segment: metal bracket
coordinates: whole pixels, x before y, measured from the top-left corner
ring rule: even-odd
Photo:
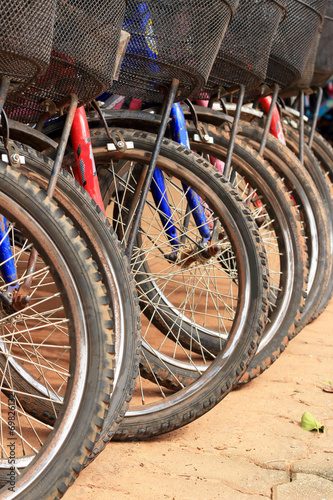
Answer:
[[[245,85],[239,85],[239,95],[236,109],[233,123],[232,128],[230,134],[230,139],[226,158],[225,163],[223,174],[226,179],[228,179],[230,174],[232,157],[234,147],[236,138],[237,130],[241,114],[242,107],[245,93]]]
[[[131,141],[124,142],[124,147],[121,149],[114,144],[114,142],[112,143],[107,143],[106,148],[107,146],[107,151],[116,151],[114,150],[122,151],[126,151],[126,149],[134,149],[134,143]]]
[[[214,142],[214,138],[208,135],[205,135],[204,137],[204,141],[202,139],[200,135],[198,134],[194,134],[193,136],[193,140],[196,142],[204,142],[208,143],[213,144]]]
[[[68,105],[69,105],[68,113],[67,113],[61,136],[58,147],[55,160],[53,166],[52,171],[47,190],[47,194],[51,200],[53,196],[61,166],[62,164],[69,136],[73,122],[78,103],[78,97],[74,94],[70,94],[63,98],[58,104],[58,108],[62,109]]]
[[[59,112],[59,110],[57,106],[53,101],[49,99],[45,99],[41,104],[44,108],[44,111],[42,115],[41,115],[35,128],[40,132],[41,132],[47,120],[52,116]],[[62,112],[60,112],[61,116]]]
[[[45,111],[46,112],[51,114],[49,115],[53,115],[58,112],[58,108],[55,103],[51,100],[50,99],[46,99],[40,104],[44,107]]]
[[[13,167],[19,167],[22,165],[20,164],[25,164],[25,160],[24,156],[20,155],[17,147],[14,141],[8,139],[6,148],[8,153],[8,160],[9,164]]]
[[[14,167],[18,167],[25,163],[25,158],[23,155],[19,155],[18,151],[14,142],[10,141],[13,145],[13,150],[11,147],[12,154],[8,155],[3,153],[1,156],[1,160],[6,163],[9,164]]]
[[[116,59],[113,77],[113,80],[116,81],[118,80],[122,63],[125,55],[127,46],[131,35],[127,32],[125,30],[121,30],[120,37],[119,45],[117,50]]]
[[[196,128],[198,132],[199,138],[200,136],[200,141],[206,143],[212,143],[214,142],[213,137],[210,137],[204,125],[200,121],[199,125]]]
[[[98,116],[102,122],[107,135],[109,139],[113,141],[114,147],[113,151],[114,150],[125,152],[127,149],[127,145],[125,140],[122,134],[118,131],[116,132],[109,129],[108,125],[103,112],[96,101],[94,99],[91,103],[92,106],[96,112]]]
[[[243,105],[241,111],[242,120],[248,121],[252,121],[252,120],[257,118],[261,118],[265,115],[264,114],[263,112],[246,105]],[[228,112],[229,115],[233,117],[235,114],[237,107],[238,106],[234,103],[226,103],[226,108]]]
[[[117,151],[125,152],[127,150],[128,146],[123,136],[120,131],[110,131],[110,138],[113,142],[114,146]],[[133,143],[127,143],[132,145],[131,149],[133,149]]]
[[[9,163],[13,167],[19,167],[23,164],[25,164],[25,157],[19,154],[19,151],[14,141],[10,140],[9,130],[9,125],[8,121],[7,116],[4,109],[1,114],[1,121],[3,134],[3,138],[4,146],[8,154],[2,154],[2,161]]]
[[[282,116],[294,116],[297,118],[301,117],[300,116],[300,114],[299,110],[286,106],[285,108],[282,108]],[[305,114],[303,118],[305,122],[308,122],[309,119],[308,118]]]
[[[202,122],[199,122],[199,120],[195,109],[191,101],[187,99],[183,101],[188,107],[190,111],[193,123],[198,133],[199,138],[198,138],[197,142],[211,143],[214,142],[212,137],[210,137]]]

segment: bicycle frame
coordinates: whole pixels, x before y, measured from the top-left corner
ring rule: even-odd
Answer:
[[[72,167],[75,178],[84,188],[106,216],[100,190],[91,142],[89,127],[85,110],[83,106],[76,110],[70,134],[75,156],[75,163]]]
[[[73,173],[78,182],[85,188],[105,215],[105,211],[99,187],[96,169],[93,154],[90,136],[89,128],[85,111],[83,107],[76,109],[72,126],[71,127],[71,138],[75,156],[75,163],[72,167]],[[10,292],[15,288],[19,288],[19,284],[13,284],[17,279],[16,264],[12,250],[6,218],[0,214],[0,263],[1,261],[0,271],[4,281],[8,286],[6,292]]]
[[[211,236],[210,231],[200,197],[190,188],[187,185],[183,184],[183,189],[186,194],[187,202],[196,224],[203,239],[202,243],[205,243],[209,241]],[[183,112],[179,103],[174,103],[171,112],[171,131],[173,140],[181,144],[190,149],[189,137],[187,131],[185,118]]]
[[[6,218],[2,215],[0,215],[0,257],[1,265],[0,270],[5,283],[9,284],[16,281],[17,279],[16,267],[13,255],[10,241],[8,228]],[[18,284],[11,287],[9,286],[7,291],[11,291],[12,288],[17,288]]]
[[[286,143],[282,125],[280,114],[277,106],[275,104],[273,111],[272,118],[270,126],[270,133],[286,146]],[[267,96],[261,99],[260,98],[260,103],[266,115],[268,114],[271,106],[272,100],[272,96]]]

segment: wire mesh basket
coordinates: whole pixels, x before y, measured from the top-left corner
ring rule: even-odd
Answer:
[[[312,47],[322,21],[327,6],[328,0],[288,0],[287,5],[287,17],[280,25],[275,37],[269,61],[266,80],[268,84],[278,83],[282,88],[288,86],[301,78]]]
[[[314,72],[316,56],[317,54],[319,43],[321,35],[321,28],[314,40],[307,60],[303,73],[300,80],[296,82],[296,86],[300,89],[305,90],[310,88]]]
[[[63,97],[71,93],[77,94],[81,104],[101,94],[104,90],[112,85],[112,81],[116,57],[125,10],[126,0],[57,0],[56,19],[54,29],[54,37],[50,65],[46,73],[31,86],[21,94],[14,97],[6,104],[5,108],[10,117],[17,120],[27,122],[35,122],[44,110],[43,101],[49,99],[56,103]]]
[[[265,78],[273,39],[284,12],[287,0],[241,0],[234,17],[228,28],[211,71],[207,84],[200,94],[200,99],[206,99],[213,95],[220,86],[227,88],[235,84],[242,84],[249,90],[257,87]]]
[[[317,87],[323,87],[333,73],[333,0],[329,0],[329,4],[327,10],[323,25],[322,34],[319,44],[315,65],[315,69],[312,82],[312,86]]]
[[[13,85],[24,85],[40,75],[44,72],[49,64],[53,38],[53,31],[55,16],[56,0],[31,0],[29,1],[19,0],[15,2],[12,0],[1,0],[0,7],[0,78],[4,77],[8,77]]]
[[[321,36],[322,32],[322,24],[321,24],[318,31],[317,35],[314,39],[305,66],[303,73],[300,79],[292,83],[291,85],[280,92],[280,97],[285,98],[295,96],[297,96],[301,90],[302,91],[308,94],[312,93],[311,87],[311,83],[313,78],[316,57]]]
[[[112,93],[138,98],[147,101],[162,102],[165,91],[170,85],[173,78],[179,79],[180,83],[177,99],[180,100],[191,95],[199,90],[206,82],[218,49],[226,29],[238,4],[239,0],[147,0],[143,2],[139,0],[128,0],[123,29],[129,32],[131,36],[123,62],[118,80],[111,89]]]

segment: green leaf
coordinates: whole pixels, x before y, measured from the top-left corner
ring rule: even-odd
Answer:
[[[321,426],[317,420],[315,419],[311,413],[307,411],[302,416],[301,425],[302,429],[309,430],[307,431],[317,430],[318,434],[320,432],[324,432],[324,426]]]

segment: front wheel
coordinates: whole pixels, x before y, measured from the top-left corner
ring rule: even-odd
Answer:
[[[257,222],[259,231],[262,237],[268,259],[270,286],[269,322],[266,327],[259,344],[257,352],[252,361],[242,381],[249,380],[259,375],[277,359],[295,333],[296,327],[301,315],[306,286],[305,280],[307,275],[306,259],[307,255],[300,219],[285,187],[276,173],[255,151],[237,139],[234,148],[231,166],[230,177],[235,188],[250,208],[254,218]],[[221,162],[225,161],[229,145],[229,135],[211,125],[205,124],[207,133],[214,140],[213,144],[196,141],[196,128],[190,123],[188,129],[192,148],[204,155],[208,156],[217,163],[217,159]]]
[[[114,341],[112,320],[107,298],[91,255],[74,226],[54,202],[50,201],[42,190],[21,174],[0,162],[0,214],[6,218],[13,256],[18,276],[10,285],[24,293],[23,283],[29,287],[29,300],[10,303],[2,300],[9,286],[1,279],[1,307],[0,324],[1,358],[8,360],[1,364],[0,408],[1,420],[0,469],[1,499],[21,497],[27,499],[60,497],[74,480],[92,450],[102,428],[108,407],[114,374]],[[34,418],[24,407],[26,399],[39,405],[41,397],[29,390],[29,382],[44,387],[43,399],[53,405],[53,426]],[[33,273],[27,273],[27,267],[33,247],[39,252]],[[21,366],[23,386],[17,386],[12,376],[14,366]],[[55,401],[61,404],[56,408]]]
[[[165,212],[162,204],[151,191],[146,202],[131,264],[135,278],[142,312],[143,342],[141,369],[137,391],[115,439],[142,438],[170,431],[195,419],[215,405],[235,386],[253,355],[266,318],[267,296],[266,256],[257,230],[249,211],[229,184],[204,160],[184,147],[165,139],[157,162],[160,178],[159,188],[164,185],[162,198],[167,201],[169,212]],[[126,239],[129,215],[141,173],[149,161],[157,137],[152,134],[130,130],[120,130],[129,147],[124,153],[107,147],[109,140],[103,131],[94,129],[91,133],[93,150],[110,221],[118,235]],[[203,243],[199,224],[195,221],[187,194],[195,192],[199,205],[207,217],[209,236],[207,243]],[[206,341],[210,338],[217,339],[221,348],[218,353],[209,351]],[[175,239],[170,238],[169,224],[172,220]],[[66,160],[69,166],[72,160],[70,156]],[[179,391],[172,396],[170,389]]]

